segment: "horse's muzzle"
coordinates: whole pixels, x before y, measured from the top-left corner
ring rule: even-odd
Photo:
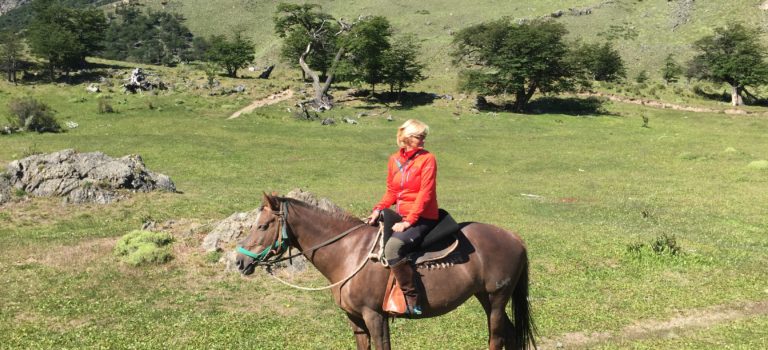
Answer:
[[[238,254],[236,258],[236,265],[241,274],[245,275],[249,275],[253,273],[256,265],[254,259],[250,257],[246,256],[242,254]]]

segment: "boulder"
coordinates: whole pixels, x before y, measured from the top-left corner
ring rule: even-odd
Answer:
[[[148,78],[149,74],[145,73],[141,68],[136,68],[130,72],[131,74],[127,82],[123,84],[124,92],[128,92],[135,93],[140,91],[161,90],[166,90],[166,86],[165,83],[155,76],[151,82]]]
[[[204,238],[201,248],[206,252],[221,251],[225,252],[219,261],[224,264],[227,271],[236,271],[235,259],[237,254],[235,250],[237,243],[246,237],[258,221],[260,212],[258,208],[247,212],[234,213],[227,218],[217,223],[213,224],[213,228]],[[294,189],[284,196],[284,197],[297,199],[331,213],[338,212],[344,211],[326,198],[319,198],[310,192],[303,191],[300,189]],[[277,267],[288,267],[288,271],[303,271],[306,267],[306,262],[303,257],[293,258],[292,264],[285,263]]]
[[[84,203],[88,202],[106,204],[119,200],[124,195],[118,190],[127,190],[135,192],[146,192],[158,190],[176,192],[175,185],[168,176],[147,170],[140,155],[130,155],[117,159],[112,158],[100,152],[80,153],[70,149],[48,154],[35,155],[9,163],[7,167],[8,179],[11,186],[34,196],[53,196],[64,197],[66,202],[77,203]]]
[[[90,93],[98,93],[100,92],[100,88],[98,84],[92,83],[86,87],[86,91]]]
[[[326,118],[321,121],[321,125],[333,125],[335,124],[335,120],[332,118]]]
[[[257,223],[260,212],[257,208],[248,212],[235,213],[223,220],[215,224],[213,229],[206,235],[201,246],[204,251],[209,252],[234,249],[235,244],[245,237],[253,226]]]

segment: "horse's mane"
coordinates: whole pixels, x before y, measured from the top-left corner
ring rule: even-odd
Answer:
[[[310,192],[299,189],[295,189],[286,194],[285,198],[294,204],[295,204],[318,211],[322,212],[338,219],[349,222],[359,223],[362,220],[349,213],[326,198],[318,198],[317,196]]]

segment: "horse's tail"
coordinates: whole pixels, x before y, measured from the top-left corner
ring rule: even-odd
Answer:
[[[522,269],[520,277],[516,285],[512,295],[512,304],[514,315],[514,321],[513,325],[514,331],[513,339],[516,349],[529,349],[531,345],[535,350],[536,346],[534,337],[536,330],[531,311],[530,304],[528,299],[529,293],[529,270],[527,254],[524,251]]]

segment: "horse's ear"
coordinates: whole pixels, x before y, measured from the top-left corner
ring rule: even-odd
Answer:
[[[264,191],[263,194],[263,201],[262,205],[276,211],[277,210],[279,210],[279,203],[277,199],[273,196],[267,195]]]

